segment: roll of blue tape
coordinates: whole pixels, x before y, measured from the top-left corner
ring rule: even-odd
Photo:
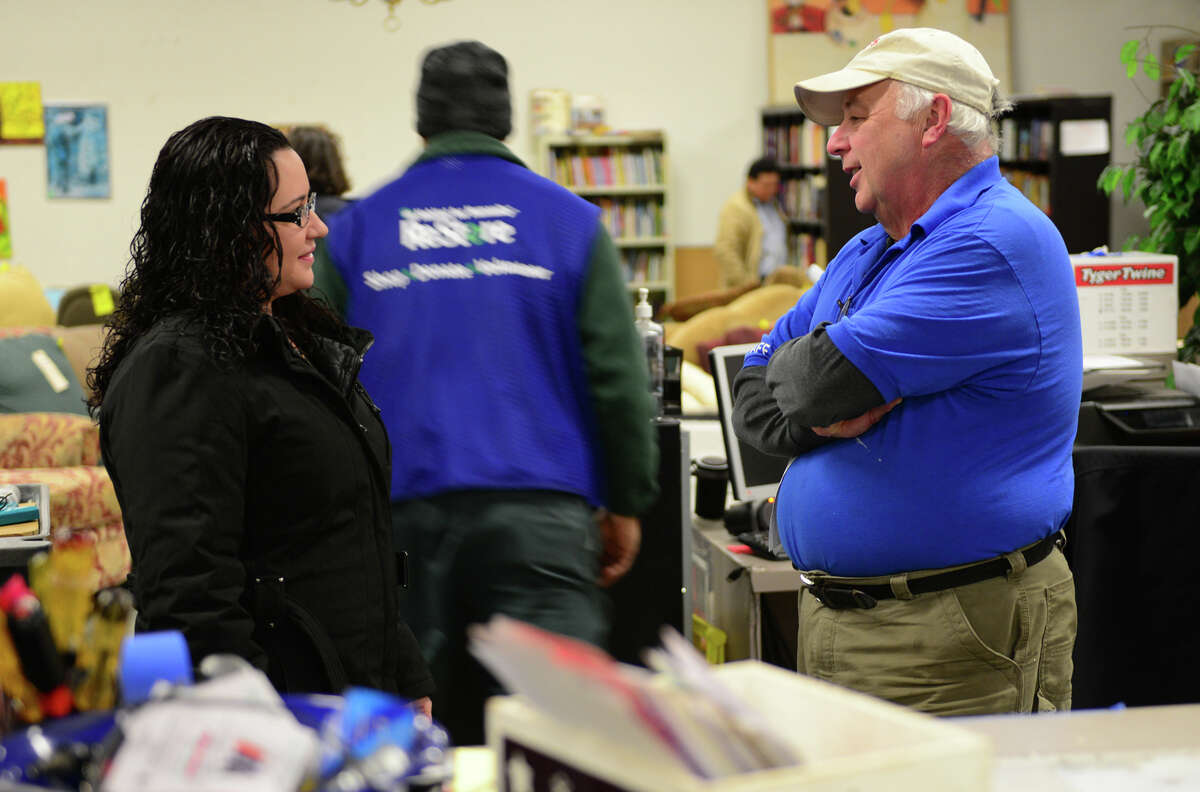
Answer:
[[[122,643],[120,662],[120,679],[122,698],[125,704],[134,704],[148,699],[155,684],[162,680],[172,684],[190,685],[193,681],[190,654],[182,633],[177,630],[134,634]]]

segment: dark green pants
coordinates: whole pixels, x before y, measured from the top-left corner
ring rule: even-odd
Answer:
[[[483,701],[505,691],[466,651],[466,627],[499,613],[600,646],[606,643],[609,623],[597,582],[601,541],[591,507],[579,496],[543,491],[468,491],[392,504],[396,547],[409,553],[409,586],[402,594],[402,615],[413,630],[437,683],[433,714],[449,731],[455,745],[483,744]]]

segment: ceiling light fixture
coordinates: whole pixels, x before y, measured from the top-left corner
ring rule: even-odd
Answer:
[[[390,31],[397,31],[401,26],[400,20],[396,15],[396,10],[403,0],[383,0],[387,7],[387,15],[383,22],[384,28]],[[367,4],[369,0],[331,0],[334,2],[346,2],[354,6],[363,6]],[[423,4],[433,5],[447,1],[445,0],[421,0]]]

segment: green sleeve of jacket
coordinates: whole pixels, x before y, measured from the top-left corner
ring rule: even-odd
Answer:
[[[635,516],[648,510],[658,497],[658,448],[653,416],[654,410],[642,344],[635,329],[631,303],[621,275],[617,250],[606,230],[599,227],[592,246],[586,282],[579,310],[579,322],[584,358],[596,415],[601,462],[607,483],[607,508],[616,515]]]
[[[322,238],[317,240],[313,266],[314,284],[308,291],[309,296],[322,300],[335,313],[344,320],[346,316],[348,290],[331,257],[326,241]]]

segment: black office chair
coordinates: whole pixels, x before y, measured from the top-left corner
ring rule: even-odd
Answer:
[[[1121,701],[1130,706],[1200,702],[1200,627],[1196,615],[1200,610],[1200,447],[1128,446],[1075,446],[1074,455],[1076,482],[1074,509],[1067,527],[1067,556],[1076,580],[1079,626],[1074,655],[1073,708],[1109,707]]]

